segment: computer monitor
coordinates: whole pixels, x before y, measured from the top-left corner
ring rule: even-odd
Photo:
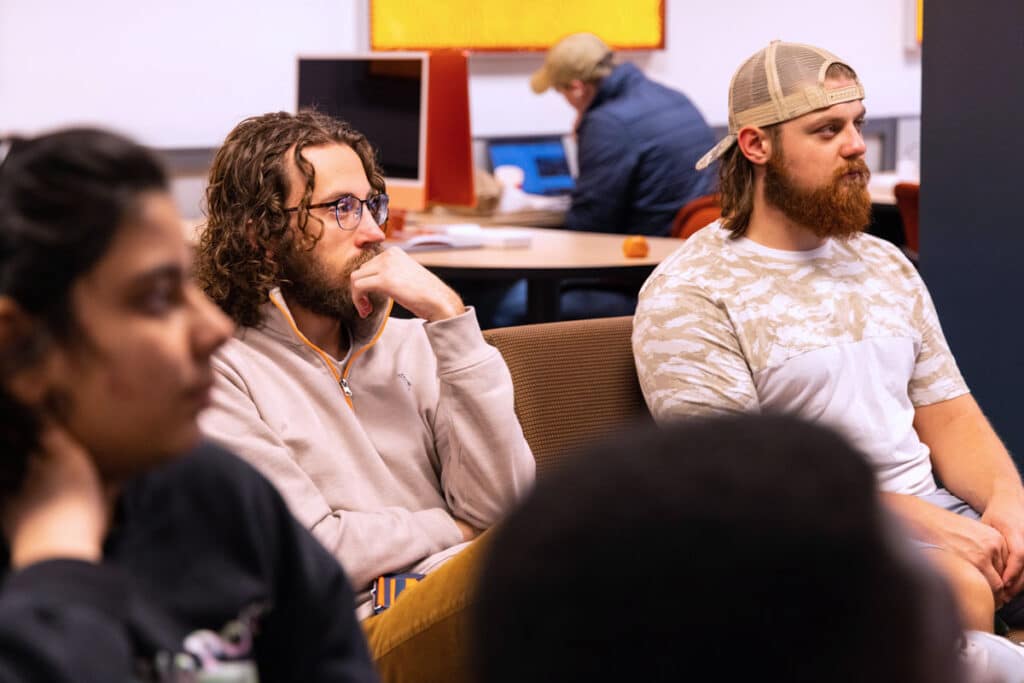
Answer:
[[[298,83],[297,106],[299,110],[312,108],[345,121],[365,135],[378,152],[378,159],[384,174],[393,207],[414,210],[423,209],[426,203],[427,165],[427,124],[429,76],[429,56],[425,53],[396,53],[329,56],[301,56],[298,60]]]
[[[562,137],[557,135],[544,136],[493,138],[487,141],[488,154],[491,170],[502,165],[511,165],[520,167],[524,173],[523,191],[531,194],[546,195],[565,195],[572,191],[574,184]]]

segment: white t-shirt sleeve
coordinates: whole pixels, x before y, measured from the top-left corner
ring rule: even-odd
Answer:
[[[908,392],[913,406],[919,407],[952,399],[969,392],[943,333],[934,304],[926,287],[916,271],[910,276],[914,279],[918,295],[913,312],[915,323],[922,336],[916,359],[914,370],[908,386]]]
[[[686,417],[738,412],[758,412],[759,404],[753,378],[731,321],[724,308],[716,304],[702,288],[691,284],[671,283],[673,279],[661,277],[648,284],[641,295],[634,319],[633,348],[641,389],[652,415],[660,422]]]

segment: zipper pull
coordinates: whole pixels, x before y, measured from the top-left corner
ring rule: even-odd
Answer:
[[[339,382],[344,394],[350,398],[354,395],[353,394],[346,378],[342,377]]]

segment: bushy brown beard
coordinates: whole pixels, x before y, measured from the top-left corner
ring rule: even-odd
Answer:
[[[352,297],[350,277],[353,272],[383,251],[383,247],[376,243],[363,248],[360,253],[348,260],[340,272],[331,272],[315,257],[313,252],[294,243],[283,259],[281,289],[288,298],[315,314],[336,319],[350,327],[358,324],[361,320]],[[387,300],[386,296],[371,292],[370,299],[374,312],[380,311]]]
[[[816,235],[823,238],[831,237],[844,240],[860,232],[869,225],[871,218],[871,199],[866,187],[871,174],[863,158],[849,161],[836,171],[828,184],[812,190],[805,190],[794,184],[786,169],[784,156],[781,150],[767,162],[764,186],[764,194],[766,201],[780,209],[789,219],[812,231]],[[858,179],[848,178],[849,173],[861,174]]]

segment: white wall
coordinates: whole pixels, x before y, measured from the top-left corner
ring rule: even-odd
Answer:
[[[30,133],[67,124],[95,124],[116,128],[154,147],[215,147],[239,120],[253,114],[294,108],[297,54],[364,52],[368,49],[368,0],[84,0],[0,0],[0,132]],[[688,94],[711,124],[725,125],[728,81],[739,62],[774,38],[820,44],[851,62],[866,85],[869,116],[907,116],[899,130],[899,156],[917,158],[921,72],[919,55],[906,53],[908,0],[864,0],[854,8],[824,7],[818,0],[789,0],[772,3],[757,0],[666,0],[666,50],[625,55],[653,77]],[[470,61],[471,118],[474,137],[565,132],[570,129],[576,113],[556,94],[534,95],[527,84],[531,73],[542,64],[542,53],[520,54],[475,54]],[[198,216],[204,174],[176,175],[172,185],[181,212],[188,217]]]
[[[70,123],[97,123],[115,127],[159,147],[215,147],[230,128],[246,115],[294,107],[296,54],[365,51],[368,44],[367,0],[175,0],[167,3],[148,0],[0,0],[0,130],[32,131]],[[655,78],[686,92],[713,125],[726,122],[726,90],[731,73],[742,60],[774,38],[820,44],[850,61],[867,86],[869,115],[918,115],[920,110],[920,56],[906,54],[906,0],[864,0],[855,7],[824,7],[818,0],[792,0],[770,3],[757,0],[666,0],[667,50],[629,56]],[[479,54],[471,60],[471,111],[474,136],[568,131],[575,113],[556,95],[534,96],[527,85],[530,72],[541,64],[541,54]]]
[[[109,125],[157,147],[216,147],[233,125],[250,114],[294,109],[296,54],[366,49],[365,0],[175,0],[160,2],[151,0],[0,0],[0,130],[32,131],[72,123]]]
[[[687,94],[711,124],[727,124],[727,89],[733,72],[743,60],[775,38],[821,45],[850,62],[866,86],[869,116],[919,116],[921,72],[919,51],[907,52],[908,4],[905,0],[864,0],[854,8],[828,10],[815,0],[790,0],[772,3],[753,0],[666,0],[666,50],[628,54],[648,75]],[[528,74],[542,63],[541,55],[478,55],[471,62],[471,101],[474,135],[484,136],[533,132],[560,132],[570,129],[575,114],[556,93],[534,96],[528,86]]]
[[[651,55],[649,71],[651,75],[688,93],[712,123],[723,124],[727,121],[727,87],[733,71],[747,57],[774,39],[814,44],[826,48],[849,62],[866,86],[868,115],[885,116],[919,115],[921,70],[919,53],[908,54],[906,48],[909,16],[904,15],[911,3],[904,0],[863,0],[855,4],[831,6],[810,0],[785,0],[774,2],[759,2],[755,0],[670,0],[667,4],[668,50]]]

